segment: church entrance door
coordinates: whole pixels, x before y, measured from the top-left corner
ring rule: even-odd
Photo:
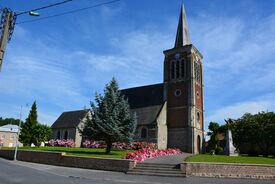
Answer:
[[[201,139],[199,135],[197,137],[197,153],[201,153]]]

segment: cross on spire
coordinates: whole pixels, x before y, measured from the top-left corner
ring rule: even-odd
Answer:
[[[182,3],[179,19],[178,25],[176,38],[175,43],[175,48],[178,48],[186,45],[190,45],[191,44],[191,40],[190,38],[188,26],[186,18],[184,4]]]

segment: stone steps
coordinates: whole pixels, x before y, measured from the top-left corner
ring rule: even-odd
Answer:
[[[144,163],[138,163],[135,168],[132,169],[127,172],[127,174],[142,175],[160,176],[169,177],[185,177],[185,174],[180,170],[179,165],[169,164],[162,164]]]

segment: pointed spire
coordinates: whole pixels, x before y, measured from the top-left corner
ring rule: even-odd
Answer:
[[[189,31],[186,18],[184,4],[182,3],[179,19],[178,25],[176,38],[175,43],[175,48],[182,47],[180,46],[190,45],[191,43],[190,34],[189,36]]]

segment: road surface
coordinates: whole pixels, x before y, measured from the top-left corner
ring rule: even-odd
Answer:
[[[0,158],[0,184],[67,184],[180,184],[222,184],[270,184],[275,182],[273,181],[269,180],[258,180],[236,179],[226,179],[204,178],[193,177],[187,178],[180,178],[147,176],[135,175],[128,175],[123,173],[115,172],[93,170],[74,168],[61,167],[46,165],[31,163],[16,161],[11,161],[5,160]]]

